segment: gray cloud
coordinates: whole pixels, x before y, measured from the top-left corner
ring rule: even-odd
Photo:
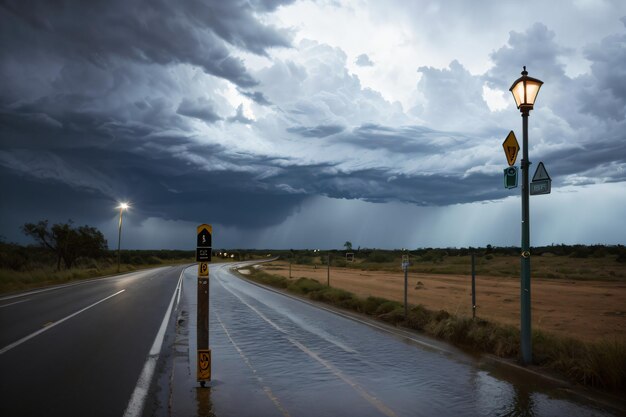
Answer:
[[[258,91],[251,92],[240,89],[238,89],[238,92],[244,96],[248,97],[256,103],[262,105],[267,106],[272,104],[265,96],[262,92]]]
[[[304,137],[316,137],[320,138],[336,134],[341,132],[346,128],[343,126],[330,124],[332,125],[322,125],[307,127],[304,126],[290,127],[286,129],[288,132],[297,134]]]
[[[403,154],[433,154],[441,152],[451,148],[466,145],[466,141],[462,134],[454,133],[448,133],[434,130],[421,126],[404,126],[396,128],[374,124],[366,124],[356,128],[349,134],[343,136],[338,140],[363,148],[375,150],[386,151]]]
[[[587,46],[584,50],[585,57],[592,62],[590,77],[593,77],[593,81],[579,80],[584,86],[580,96],[583,111],[590,113],[597,117],[603,118],[607,116],[615,120],[622,121],[626,118],[626,71],[624,64],[626,60],[626,35],[616,35],[603,39],[601,43]],[[620,20],[626,27],[626,16]]]
[[[361,54],[356,58],[355,63],[359,66],[374,66],[374,64],[371,60],[367,54]]]
[[[209,100],[204,98],[200,98],[194,101],[187,99],[183,99],[183,100],[178,107],[177,112],[178,114],[203,120],[208,123],[213,123],[222,119],[215,111],[212,102]]]
[[[50,56],[84,60],[102,68],[114,68],[116,60],[121,59],[144,63],[167,64],[187,63],[201,67],[209,74],[226,79],[242,87],[250,87],[258,84],[247,72],[241,59],[232,56],[228,48],[228,44],[265,56],[268,48],[290,46],[289,37],[285,32],[261,23],[254,16],[255,10],[246,1],[188,1],[176,4],[165,1],[140,1],[131,3],[119,1],[73,1],[63,7],[53,2],[9,1],[2,4],[0,19],[2,23],[2,50],[14,59],[29,58],[23,53],[35,47],[45,56],[49,50]],[[273,2],[269,5],[259,2],[266,10],[274,8],[281,2]],[[76,22],[90,22],[78,26]]]

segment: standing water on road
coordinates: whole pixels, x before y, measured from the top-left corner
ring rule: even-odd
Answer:
[[[211,403],[216,416],[339,416],[343,415],[376,416],[609,416],[615,413],[587,401],[578,399],[567,391],[528,373],[499,365],[490,365],[446,345],[391,333],[254,285],[233,275],[226,264],[211,267],[210,292],[210,346],[212,351]],[[185,297],[191,311],[195,311],[195,270],[189,269],[185,277]],[[190,352],[190,369],[195,369],[194,348]],[[194,334],[190,334],[190,347],[195,346]],[[189,329],[196,328],[192,313]]]

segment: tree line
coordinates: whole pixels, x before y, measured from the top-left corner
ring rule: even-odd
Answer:
[[[70,219],[67,223],[57,223],[50,226],[48,220],[42,220],[36,223],[27,223],[22,226],[23,233],[33,238],[38,244],[47,249],[55,255],[57,270],[61,270],[62,262],[66,269],[72,268],[75,264],[77,259],[82,257],[96,259],[100,258],[107,254],[108,248],[107,242],[102,233],[97,228],[86,225],[75,227]]]
[[[36,244],[27,247],[12,243],[5,243],[0,235],[0,268],[18,271],[34,270],[42,268],[48,268],[52,266],[58,270],[76,268],[104,268],[116,262],[116,250],[109,250],[104,234],[96,228],[86,225],[77,227],[71,220],[65,223],[50,224],[46,219],[35,223],[26,223],[21,228],[22,232],[33,239]],[[135,265],[154,265],[183,260],[193,262],[195,252],[190,250],[122,250],[120,258],[122,264]]]

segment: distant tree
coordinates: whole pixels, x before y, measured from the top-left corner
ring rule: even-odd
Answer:
[[[343,246],[345,247],[346,251],[352,251],[352,243],[350,241],[346,241]]]
[[[86,225],[76,228],[72,227],[73,223],[70,219],[67,223],[57,223],[48,228],[48,220],[43,220],[36,223],[27,223],[23,225],[22,229],[25,234],[33,238],[42,246],[55,253],[57,260],[57,270],[61,269],[62,260],[66,269],[71,268],[79,257],[86,257],[97,258],[103,255],[108,248],[107,243],[103,235],[98,229]]]

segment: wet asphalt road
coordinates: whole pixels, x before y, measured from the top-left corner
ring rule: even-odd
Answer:
[[[609,411],[576,397],[557,385],[549,384],[542,379],[490,364],[445,345],[425,339],[396,335],[262,288],[234,276],[227,265],[212,265],[210,282],[210,341],[213,357],[213,378],[210,390],[210,402],[196,394],[196,401],[205,401],[217,416],[361,416],[595,416],[614,415]],[[191,268],[183,277],[184,308],[195,311],[195,272]],[[204,416],[202,406],[197,404],[188,409],[179,403],[172,415],[186,415],[188,411]],[[193,352],[195,319],[190,313],[189,342]],[[192,371],[196,369],[193,354],[189,357]]]
[[[183,267],[165,267],[158,269],[128,274],[35,293],[28,293],[17,297],[0,299],[0,416],[122,416],[128,404],[151,347],[175,291]]]
[[[165,341],[154,377],[147,380],[145,415],[168,416],[362,416],[604,416],[612,413],[540,379],[485,363],[436,341],[389,332],[266,289],[238,278],[230,271],[231,265],[211,265],[210,345],[213,359],[211,388],[198,388],[195,379],[195,339],[196,267],[184,270],[181,299],[166,323]],[[137,385],[169,306],[173,304],[182,267],[168,267],[0,300],[0,416],[123,416]]]

